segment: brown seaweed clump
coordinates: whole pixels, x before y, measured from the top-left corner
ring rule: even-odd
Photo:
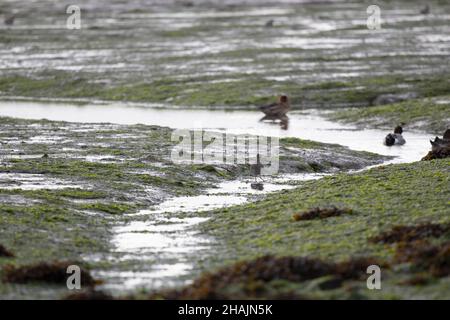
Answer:
[[[339,263],[326,262],[319,259],[314,259],[302,257],[294,257],[290,256],[284,257],[264,256],[250,261],[240,262],[212,273],[205,274],[185,288],[156,293],[150,296],[151,299],[161,298],[166,299],[220,299],[253,298],[274,298],[274,296],[267,293],[264,289],[264,284],[274,280],[285,280],[293,282],[300,282],[328,275],[333,275],[337,279],[334,285],[341,284],[343,279],[359,279],[366,275],[367,266],[374,264],[381,264],[370,258],[353,259]],[[228,290],[231,284],[239,285],[244,288],[243,292],[238,292],[235,290]],[[242,297],[238,296],[242,293]]]
[[[21,266],[7,265],[3,268],[3,276],[2,281],[10,283],[18,283],[41,282],[63,284],[65,285],[68,277],[67,268],[71,265],[80,265],[73,262],[65,262],[57,261],[48,263],[44,262],[38,263],[37,264]],[[81,268],[81,285],[86,286],[94,286],[96,282],[87,270]]]
[[[102,291],[92,290],[94,289],[89,289],[89,290],[77,292],[68,295],[63,299],[68,300],[113,300],[114,298],[110,295]]]
[[[422,286],[428,284],[431,279],[429,275],[423,274],[417,274],[410,278],[401,282],[400,284],[404,285],[417,286]]]
[[[439,148],[435,150],[429,151],[428,154],[421,159],[423,161],[427,161],[436,159],[440,159],[449,158],[450,156],[450,146],[446,147]]]
[[[399,263],[403,263],[407,262],[412,263],[415,268],[426,271],[430,274],[436,277],[444,277],[450,275],[450,242],[446,242],[438,245],[433,245],[425,241],[417,241],[409,243],[400,243],[397,247],[395,257],[395,261]]]
[[[0,257],[6,257],[10,258],[15,256],[14,255],[11,251],[7,250],[4,246],[0,244]]]
[[[323,219],[331,217],[339,216],[345,214],[352,214],[354,210],[347,208],[342,209],[334,207],[330,207],[332,208],[314,208],[307,211],[301,213],[297,213],[293,215],[293,219],[296,221],[306,220]]]
[[[429,223],[419,224],[421,225],[411,226],[394,226],[390,231],[384,232],[377,236],[368,239],[372,242],[377,243],[388,243],[405,242],[409,242],[422,239],[431,237],[436,238],[443,236],[445,234],[450,232],[450,225],[435,224]]]

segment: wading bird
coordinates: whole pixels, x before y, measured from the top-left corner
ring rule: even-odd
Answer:
[[[427,5],[421,9],[420,13],[426,15],[430,13],[430,7],[427,3]]]
[[[255,177],[255,181],[252,183],[251,184],[251,188],[253,189],[260,190],[260,191],[264,189],[263,183],[262,182],[258,182],[257,179],[259,178],[263,181],[262,177],[261,176],[261,170],[263,166],[260,161],[260,156],[258,152],[257,157],[257,159],[256,164],[252,164],[250,167],[250,175],[254,177]]]
[[[287,115],[290,109],[290,104],[287,96],[282,95],[278,98],[278,102],[268,105],[260,107],[260,110],[266,115],[259,121],[272,120],[270,121],[280,120],[281,128],[287,130],[288,126],[289,119]]]
[[[7,15],[4,20],[4,24],[7,25],[13,25],[15,20],[15,15],[11,14],[12,15]]]

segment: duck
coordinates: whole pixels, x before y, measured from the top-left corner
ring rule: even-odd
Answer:
[[[387,146],[399,145],[403,145],[407,142],[406,141],[402,136],[403,130],[402,126],[399,125],[394,128],[394,133],[390,133],[386,136],[384,140],[384,144]]]
[[[288,97],[286,95],[282,95],[278,97],[278,102],[268,105],[259,107],[259,108],[265,115],[264,117],[260,119],[260,121],[269,120],[276,121],[274,120],[279,120],[283,123],[287,123],[288,118],[287,115],[290,109],[290,105]]]
[[[432,151],[437,151],[444,148],[449,148],[450,146],[450,129],[447,129],[444,133],[442,139],[436,136],[434,140],[430,140],[430,142],[432,146]]]

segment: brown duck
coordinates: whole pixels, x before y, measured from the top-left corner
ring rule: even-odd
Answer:
[[[283,129],[287,129],[288,119],[287,114],[290,109],[290,105],[288,97],[284,95],[278,97],[278,102],[268,105],[259,107],[260,109],[265,115],[260,121],[270,120],[274,121],[279,119],[281,121],[281,125]]]

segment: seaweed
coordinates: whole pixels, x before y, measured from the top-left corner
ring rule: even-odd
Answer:
[[[14,254],[3,246],[3,245],[0,244],[0,257],[5,257],[10,258],[14,257]]]
[[[307,211],[301,213],[297,213],[293,215],[293,219],[296,221],[322,219],[339,216],[345,214],[352,214],[354,210],[347,208],[342,209],[334,207],[330,207],[332,208],[314,208]]]
[[[65,285],[68,277],[67,268],[71,265],[80,265],[75,262],[66,262],[57,261],[53,262],[42,262],[30,265],[19,266],[9,265],[4,266],[2,281],[8,283],[16,283],[23,284],[33,282],[39,282],[63,284]],[[80,281],[81,279],[81,285],[86,286],[93,286],[97,283],[87,270],[81,268]]]
[[[443,147],[435,150],[429,151],[429,153],[420,160],[424,161],[428,161],[438,159],[450,158],[450,147]]]
[[[436,277],[444,277],[450,275],[450,242],[441,243],[437,245],[433,245],[424,240],[407,243],[403,242],[396,247],[395,260],[398,263],[412,263],[415,269],[426,271]]]
[[[292,282],[301,282],[329,275],[333,275],[339,281],[332,284],[335,286],[341,285],[344,280],[355,279],[359,279],[366,274],[367,267],[374,264],[387,266],[387,263],[381,263],[372,258],[359,258],[347,260],[339,263],[328,262],[318,259],[303,257],[285,256],[287,257],[276,257],[268,255],[252,260],[239,262],[228,267],[221,269],[214,273],[206,273],[195,281],[190,285],[184,288],[154,293],[150,295],[150,299],[162,298],[167,299],[235,299],[237,292],[233,290],[233,294],[227,293],[227,287],[233,284],[242,285],[244,289],[242,293],[245,298],[268,298],[273,299],[273,295],[267,295],[264,289],[265,284],[275,280],[284,280]]]
[[[404,225],[395,226],[389,231],[384,232],[376,236],[369,239],[370,242],[377,243],[388,243],[405,242],[409,242],[417,240],[431,237],[436,238],[440,237],[450,232],[450,225],[435,224],[429,223],[419,224],[421,225],[411,226],[402,226]]]
[[[91,289],[88,290],[74,293],[68,295],[63,298],[66,300],[113,300],[114,298],[110,295],[102,291],[95,290]]]

